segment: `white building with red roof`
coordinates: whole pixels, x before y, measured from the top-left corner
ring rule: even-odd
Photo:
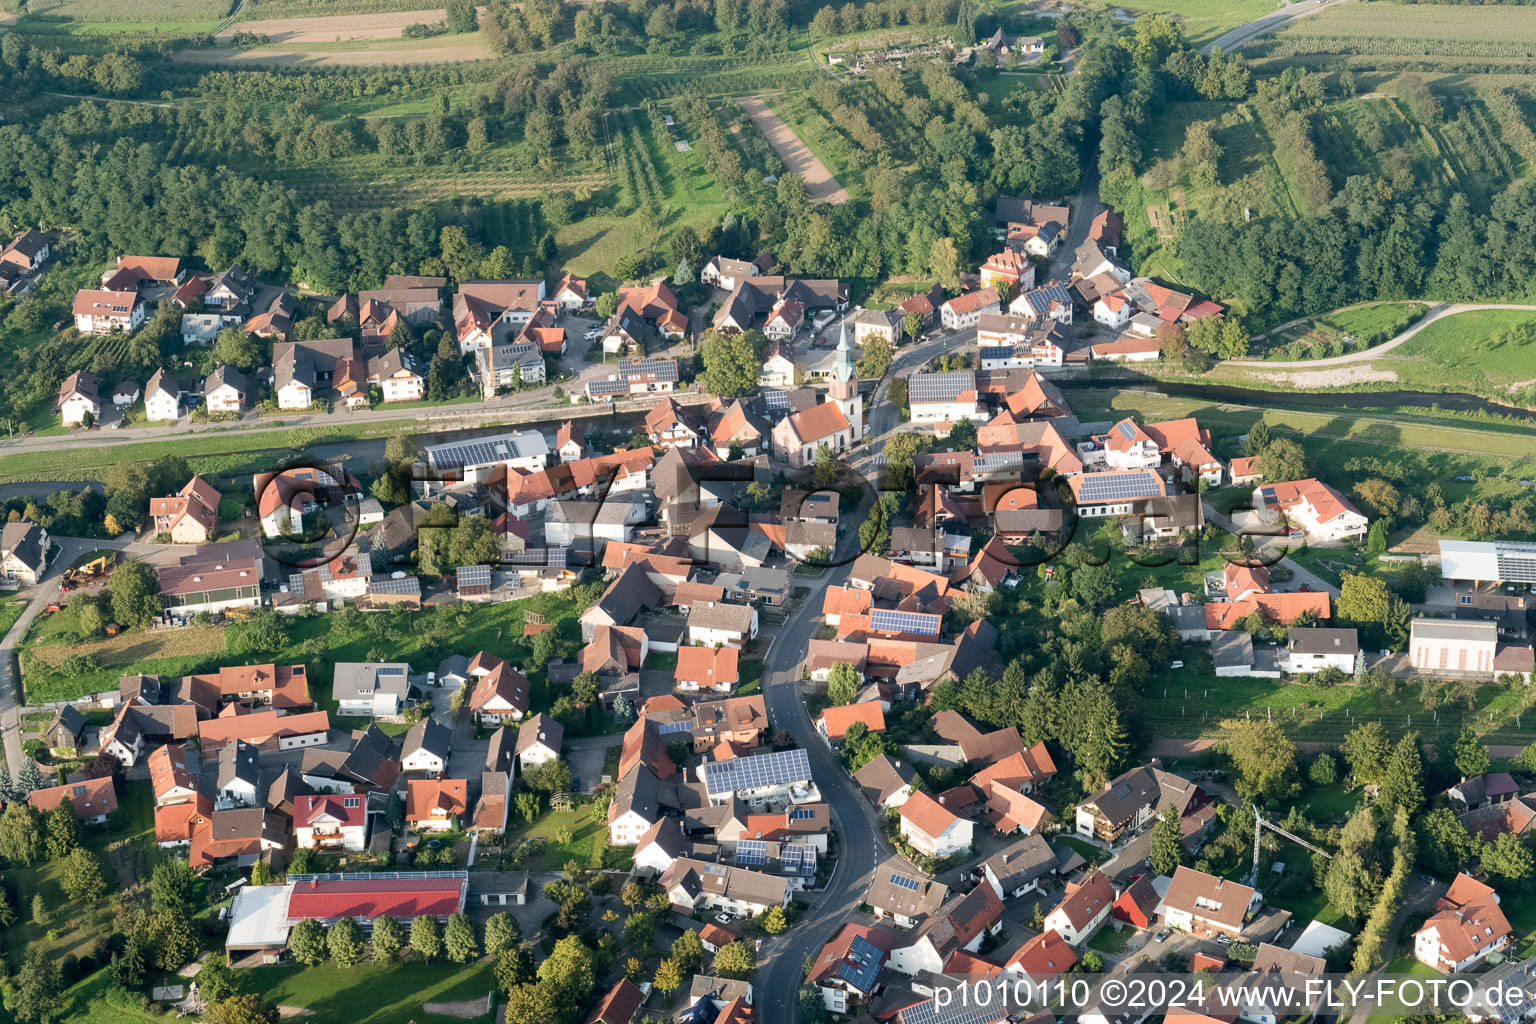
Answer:
[[[901,807],[899,814],[900,834],[914,850],[929,857],[942,858],[966,852],[972,848],[974,827],[972,822],[957,815],[937,799],[921,791],[912,794]]]
[[[67,799],[70,803],[74,816],[84,823],[93,824],[104,823],[109,815],[119,809],[112,778],[107,776],[34,790],[28,796],[28,802],[38,813],[46,813],[56,808]]]
[[[366,848],[367,832],[365,797],[361,794],[298,795],[294,801],[294,832],[298,848],[360,852]]]
[[[1304,531],[1309,539],[1315,541],[1335,541],[1365,537],[1369,524],[1368,519],[1338,490],[1313,478],[1301,480],[1263,484],[1255,489],[1252,496],[1254,512],[1265,522],[1279,522],[1283,513],[1293,527]]]
[[[1103,873],[1095,871],[1081,883],[1068,883],[1065,898],[1044,920],[1045,929],[1059,934],[1071,946],[1081,945],[1109,916],[1117,895],[1113,885]]]
[[[1414,933],[1414,957],[1420,962],[1441,972],[1452,973],[1466,970],[1492,954],[1506,949],[1512,936],[1512,928],[1500,906],[1500,898],[1492,888],[1464,874],[1458,874],[1446,894],[1437,901],[1435,913]]]
[[[115,331],[132,332],[142,325],[146,318],[146,304],[136,291],[118,291],[102,289],[84,289],[76,293],[72,308],[76,328],[83,334],[106,334]]]

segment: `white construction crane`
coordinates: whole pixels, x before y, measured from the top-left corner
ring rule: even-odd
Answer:
[[[1262,829],[1267,829],[1315,853],[1320,854],[1326,858],[1332,858],[1330,853],[1309,842],[1262,818],[1256,805],[1254,809],[1255,821],[1252,868],[1248,884],[1250,888],[1257,887],[1259,871],[1260,837]]]

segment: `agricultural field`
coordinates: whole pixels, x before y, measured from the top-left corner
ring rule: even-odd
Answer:
[[[1274,33],[1272,40],[1256,44],[1256,52],[1269,58],[1365,56],[1408,57],[1433,63],[1436,58],[1471,58],[1500,57],[1529,59],[1536,44],[1536,10],[1526,5],[1396,4],[1387,9],[1378,4],[1344,4],[1303,19],[1296,19]]]
[[[33,0],[27,6],[27,16],[74,20],[86,23],[100,22],[185,23],[218,22],[227,16],[235,5],[233,0]]]
[[[1505,399],[1536,384],[1536,310],[1479,310],[1438,319],[1374,363],[1397,374],[1401,382],[1422,390],[1463,391]]]

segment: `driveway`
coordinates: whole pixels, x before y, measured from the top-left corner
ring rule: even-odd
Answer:
[[[1296,585],[1306,584],[1313,591],[1326,593],[1335,598],[1339,596],[1339,588],[1289,557],[1281,557],[1277,562],[1292,573],[1292,583]],[[1232,518],[1219,512],[1211,503],[1206,502],[1202,505],[1206,520],[1239,537],[1246,529]],[[1284,538],[1254,536],[1256,548],[1262,552],[1268,544],[1287,544]]]
[[[623,734],[600,736],[584,737],[566,740],[563,747],[564,754],[563,758],[570,767],[579,789],[583,792],[591,792],[601,784],[607,750],[622,746]]]
[[[1536,305],[1489,303],[1459,303],[1433,306],[1425,316],[1392,339],[1372,348],[1334,357],[1311,360],[1278,362],[1249,360],[1228,360],[1234,366],[1259,365],[1266,369],[1311,369],[1371,361],[1403,344],[1432,323],[1442,318],[1462,313],[1483,310],[1517,310],[1536,311]]]

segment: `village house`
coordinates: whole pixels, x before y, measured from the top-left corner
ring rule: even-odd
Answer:
[[[1443,973],[1455,973],[1467,970],[1494,953],[1503,951],[1508,945],[1514,931],[1500,906],[1500,896],[1490,887],[1462,873],[1456,876],[1446,894],[1437,901],[1434,912],[1414,934],[1414,957],[1421,963]]]
[[[943,797],[936,799],[921,791],[916,791],[902,804],[899,812],[900,834],[918,853],[937,859],[967,852],[972,848],[974,826],[972,822],[955,814],[942,803]]]
[[[985,313],[995,313],[999,311],[1000,295],[995,287],[988,286],[975,291],[965,293],[947,301],[940,308],[940,322],[945,329],[953,331],[977,325],[981,316]]]
[[[462,779],[413,779],[406,782],[406,827],[422,832],[458,830],[469,809],[467,799],[467,781]]]
[[[364,795],[301,794],[294,798],[293,830],[297,847],[328,851],[361,852],[367,848],[367,813]]]
[[[854,342],[862,347],[872,338],[878,338],[887,342],[893,347],[901,343],[904,336],[904,317],[898,310],[884,310],[864,309],[854,319]]]
[[[340,662],[334,666],[333,697],[338,703],[338,715],[375,718],[392,717],[400,713],[409,694],[409,666],[404,663],[362,663]]]
[[[152,376],[144,388],[144,407],[146,420],[150,422],[164,422],[178,420],[181,414],[182,386],[161,367]]]
[[[1180,865],[1176,870],[1158,908],[1158,913],[1166,927],[1206,937],[1224,935],[1234,940],[1241,938],[1249,914],[1260,904],[1261,898],[1253,888]]]
[[[27,519],[5,523],[0,529],[0,585],[11,589],[34,586],[45,572],[50,544],[49,534],[45,528]]]
[[[900,808],[914,792],[916,775],[914,769],[904,761],[897,761],[881,753],[852,774],[865,798],[883,812]]]
[[[1196,784],[1152,764],[1131,769],[1109,782],[1103,791],[1078,805],[1074,827],[1079,834],[1111,843],[1139,829],[1170,804],[1178,808],[1184,826],[1182,832],[1187,842],[1193,829],[1204,827],[1214,816],[1214,808],[1207,794]]]
[[[916,927],[910,940],[903,944],[899,940],[891,952],[889,965],[893,970],[906,975],[939,974],[957,953],[977,952],[988,935],[996,935],[1002,928],[1003,905],[988,885],[979,885],[968,893],[954,895]]]
[[[474,686],[465,707],[486,726],[519,722],[528,712],[531,684],[522,673],[497,656],[481,650],[472,659],[468,670]]]
[[[57,402],[57,406],[63,425],[68,426],[90,425],[100,419],[102,408],[95,375],[82,369],[72,374],[61,383]]]
[[[559,759],[563,740],[563,726],[550,716],[541,712],[533,715],[522,722],[518,729],[515,752],[519,769],[524,772],[530,769]]]
[[[371,357],[367,363],[367,382],[370,386],[379,387],[384,403],[418,401],[425,395],[425,381],[415,356],[395,346],[379,356]]]
[[[78,781],[35,790],[28,794],[27,801],[38,814],[45,814],[68,800],[75,817],[84,824],[102,824],[119,808],[112,777],[108,776],[99,778]]]
[[[877,990],[880,971],[896,940],[882,929],[849,923],[819,952],[807,978],[807,983],[816,986],[821,993],[825,1009],[833,1013],[847,1014],[868,1002]]]
[[[0,288],[15,296],[24,295],[35,287],[51,254],[51,248],[47,235],[35,229],[29,228],[24,230],[0,251]]]
[[[1290,520],[1292,531],[1301,530],[1313,542],[1332,542],[1364,538],[1369,522],[1343,494],[1318,480],[1310,479],[1263,484],[1253,491],[1252,499],[1254,512],[1263,521],[1269,523],[1281,521],[1282,515]]]
[[[1352,677],[1355,673],[1359,651],[1358,631],[1354,628],[1336,628],[1310,627],[1287,630],[1286,650],[1279,662],[1282,671],[1293,674],[1315,673],[1325,668],[1332,668]]]
[[[1067,883],[1065,899],[1044,918],[1045,931],[1055,931],[1069,946],[1078,947],[1086,940],[1109,918],[1117,894],[1112,883],[1102,872],[1095,870],[1080,883]]]
[[[617,365],[617,373],[605,378],[588,380],[585,385],[586,398],[594,402],[611,402],[616,398],[653,394],[665,394],[675,391],[681,379],[677,360],[642,357],[622,360]],[[572,393],[572,402],[580,401],[580,396]]]
[[[453,734],[450,728],[435,719],[426,718],[412,726],[403,739],[400,763],[403,771],[439,776],[446,771],[452,746]]]
[[[213,539],[219,520],[218,511],[221,495],[200,476],[193,476],[177,495],[150,498],[149,511],[155,534],[168,534],[172,543],[185,544],[205,544]]]
[[[136,291],[82,290],[75,295],[72,311],[76,328],[83,334],[106,334],[114,331],[131,332],[138,329],[147,317],[147,305]]]
[[[732,259],[718,255],[710,259],[701,270],[699,277],[701,283],[729,291],[734,290],[740,282],[748,278],[758,277],[774,267],[774,259],[766,253],[751,261]]]
[[[212,279],[203,297],[204,307],[217,313],[225,326],[241,325],[250,315],[252,301],[256,293],[257,286],[239,265],[232,265]]]
[[[252,545],[254,550],[235,548],[226,551],[224,545],[211,545],[182,557],[176,566],[161,566],[157,572],[166,616],[184,622],[200,612],[215,614],[238,608],[255,608],[261,601],[262,560],[259,545]]]
[[[213,369],[203,383],[203,397],[206,409],[211,414],[241,414],[250,407],[254,394],[251,384],[245,375],[236,368],[221,365]]]

